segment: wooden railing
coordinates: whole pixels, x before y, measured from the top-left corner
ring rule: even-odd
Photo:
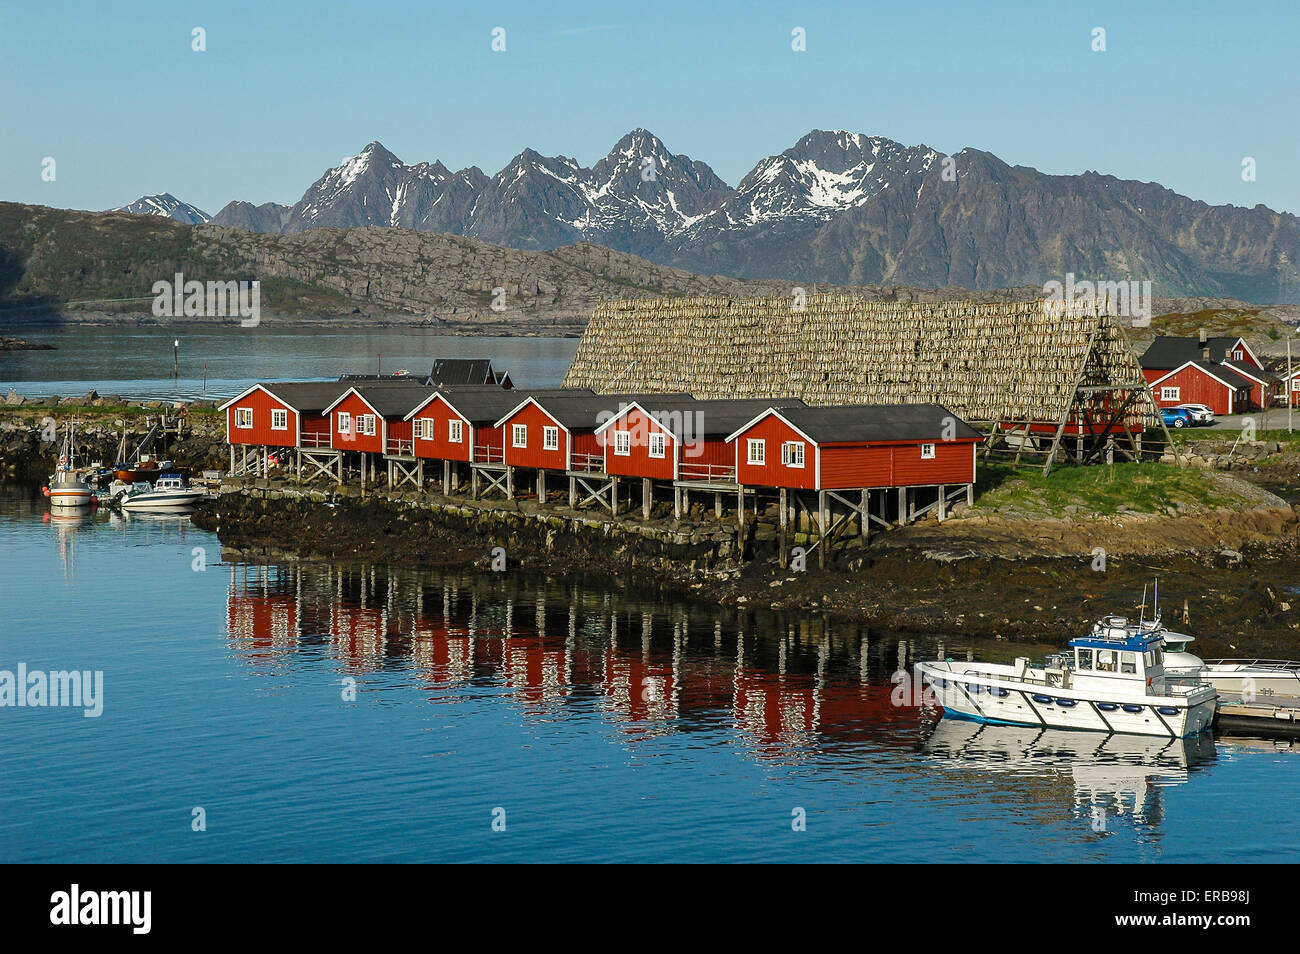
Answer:
[[[299,446],[305,448],[331,447],[331,434],[327,432],[325,433],[305,433],[300,436]]]
[[[679,466],[678,479],[685,480],[703,480],[734,481],[736,477],[736,470],[735,465],[698,463],[681,463]]]
[[[504,463],[504,446],[482,445],[474,445],[472,458],[475,463]]]
[[[604,455],[590,454],[580,454],[574,453],[571,460],[571,470],[594,473],[604,473]]]
[[[393,455],[413,455],[414,447],[414,443],[412,439],[402,439],[389,439],[387,443],[387,448],[386,453]]]

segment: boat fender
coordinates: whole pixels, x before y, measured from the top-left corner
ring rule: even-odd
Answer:
[[[989,692],[1000,698],[1005,698],[1010,694],[1010,690],[998,687],[996,688],[990,688]]]
[[[1160,706],[1157,710],[1161,715],[1174,716],[1179,714],[1179,708],[1168,706]]]
[[[1137,704],[1123,704],[1123,710],[1127,713],[1132,713],[1134,714],[1143,712],[1145,707]]]
[[[42,491],[43,495],[48,498],[50,495],[50,491],[48,486],[43,486]]]
[[[1077,700],[1062,698],[1058,698],[1056,703],[1060,706],[1066,708],[1071,708],[1077,706]]]
[[[1032,697],[1034,701],[1044,704],[1051,704],[1053,701],[1052,697],[1040,694],[1036,694]]]
[[[1115,712],[1119,707],[1117,704],[1112,703],[1098,703],[1097,706],[1101,711],[1108,712]]]

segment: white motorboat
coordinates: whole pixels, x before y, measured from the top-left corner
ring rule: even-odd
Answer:
[[[75,469],[75,444],[72,426],[70,422],[65,430],[64,446],[55,471],[51,476],[47,485],[42,488],[44,496],[48,498],[51,508],[80,508],[89,507],[95,499],[92,489]]]
[[[1277,696],[1300,699],[1300,661],[1251,658],[1225,658],[1205,660],[1188,651],[1188,647],[1195,637],[1161,628],[1165,652],[1167,677],[1181,681],[1208,682],[1224,695],[1238,696],[1248,700],[1261,696]]]
[[[942,707],[945,716],[1001,725],[1021,725],[1182,738],[1210,728],[1219,696],[1208,683],[1168,679],[1164,670],[1163,636],[1143,624],[1131,628],[1123,617],[1108,617],[1087,636],[1070,640],[1068,652],[1050,656],[1043,666],[1032,666],[1028,657],[1017,658],[1013,664],[952,661],[917,663],[916,670],[926,686],[926,701]]]
[[[138,482],[131,485],[130,489],[116,499],[121,508],[130,511],[173,511],[192,507],[205,495],[201,489],[190,488],[180,475],[171,474],[161,476],[154,483]]]

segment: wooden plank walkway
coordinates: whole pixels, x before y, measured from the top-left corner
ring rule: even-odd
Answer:
[[[1300,698],[1277,696],[1258,697],[1248,702],[1239,696],[1220,696],[1216,717],[1216,728],[1259,731],[1274,734],[1300,735]]]

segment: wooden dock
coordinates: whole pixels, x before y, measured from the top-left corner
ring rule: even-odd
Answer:
[[[1300,698],[1277,696],[1257,696],[1249,702],[1238,696],[1220,696],[1217,709],[1215,726],[1217,730],[1235,730],[1274,735],[1300,736]]]

